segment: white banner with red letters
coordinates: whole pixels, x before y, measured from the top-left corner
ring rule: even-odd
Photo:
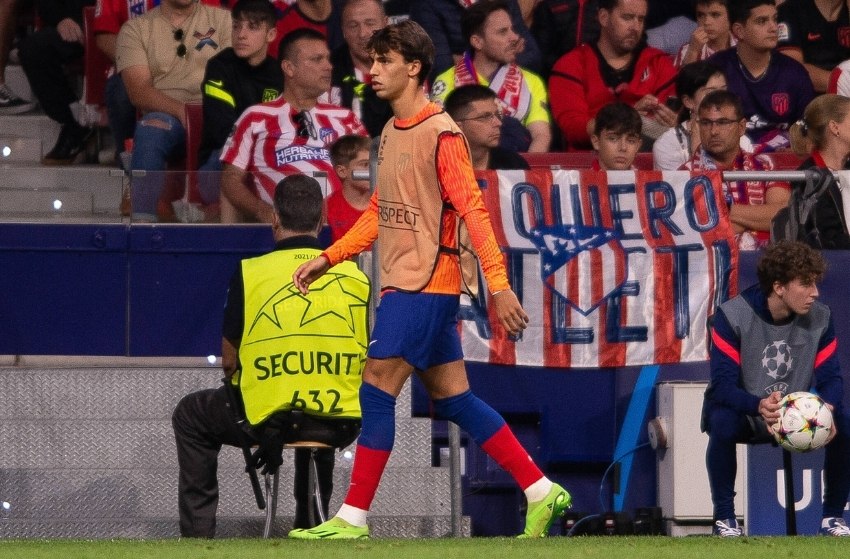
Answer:
[[[464,353],[467,360],[498,364],[588,368],[633,366],[707,360],[707,319],[719,303],[737,292],[737,248],[718,172],[702,174],[679,171],[623,171],[615,172],[534,170],[487,172],[477,174],[495,233],[505,257],[510,281],[530,318],[529,326],[518,339],[511,339],[497,323],[484,288],[476,299],[462,296],[460,318]]]

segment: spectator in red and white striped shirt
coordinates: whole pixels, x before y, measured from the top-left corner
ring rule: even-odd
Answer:
[[[328,181],[324,189],[324,197],[341,188],[330,160],[329,146],[338,138],[347,134],[368,135],[365,128],[350,109],[318,102],[318,98],[330,89],[332,68],[329,49],[322,34],[316,30],[305,28],[291,33],[281,41],[279,52],[284,79],[283,93],[278,99],[248,108],[237,121],[233,132],[224,145],[221,160],[223,164],[222,191],[222,222],[254,221],[271,223],[273,214],[272,202],[275,185],[290,173],[325,173]]]

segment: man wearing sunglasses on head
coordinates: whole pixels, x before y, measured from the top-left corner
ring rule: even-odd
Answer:
[[[324,173],[327,178],[323,193],[325,197],[342,188],[330,159],[330,146],[337,138],[349,134],[368,136],[366,129],[350,109],[318,102],[318,98],[330,90],[332,68],[329,49],[323,35],[314,29],[302,28],[290,33],[281,41],[278,52],[284,77],[283,93],[273,101],[249,107],[237,121],[223,148],[221,159],[223,166],[221,206],[221,222],[235,222],[252,221],[271,224],[273,216],[272,201],[276,184],[291,173],[313,174],[317,172]]]
[[[734,93],[724,90],[715,90],[704,97],[698,109],[698,121],[701,144],[690,160],[681,168],[694,171],[716,170],[755,171],[772,170],[773,166],[768,157],[744,152],[740,146],[740,139],[746,132],[747,123],[739,98]],[[771,220],[779,210],[787,205],[790,194],[790,183],[778,181],[724,181],[723,186],[729,208],[729,218],[737,234],[739,248],[752,250],[768,244]]]
[[[232,20],[230,11],[189,0],[161,0],[160,5],[142,16],[131,19],[120,29],[116,46],[116,66],[123,79],[131,102],[143,115],[135,130],[131,169],[149,171],[165,171],[169,161],[181,159],[185,154],[185,136],[184,107],[187,102],[201,102],[201,88],[207,61],[224,49],[231,46]],[[157,201],[164,182],[164,174],[155,172],[134,181],[132,191],[133,217],[142,220],[155,220]]]

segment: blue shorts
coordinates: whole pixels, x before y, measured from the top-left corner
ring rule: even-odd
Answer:
[[[412,294],[391,291],[384,294],[377,309],[375,323],[368,351],[368,358],[380,358],[400,357],[420,371],[431,367],[463,359],[461,343],[457,327],[457,314],[459,306],[459,296],[452,295],[416,293]]]

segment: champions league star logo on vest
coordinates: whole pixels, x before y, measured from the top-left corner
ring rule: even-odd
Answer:
[[[783,340],[779,340],[767,345],[763,351],[762,365],[765,374],[778,382],[768,388],[769,392],[777,391],[785,393],[788,386],[786,382],[780,382],[791,374],[794,362],[789,345]]]
[[[615,295],[620,291],[627,279],[626,253],[614,230],[601,227],[577,225],[539,226],[531,231],[532,241],[541,254],[541,278],[545,286],[564,299],[564,301],[586,317],[609,297]],[[590,290],[593,294],[592,298],[579,300],[579,291],[585,291],[580,284],[580,277],[598,278],[598,284]]]

